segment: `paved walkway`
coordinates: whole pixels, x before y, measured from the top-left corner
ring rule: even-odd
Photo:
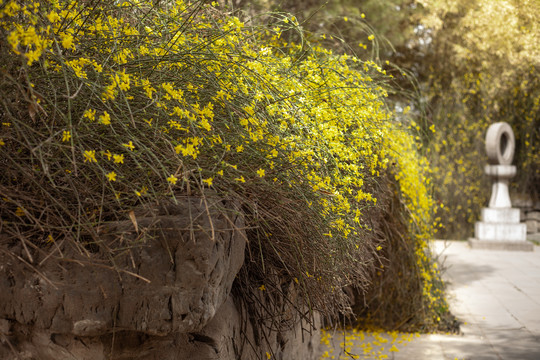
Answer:
[[[462,322],[461,335],[423,335],[350,332],[323,335],[323,352],[328,351],[321,358],[350,359],[346,352],[357,355],[359,359],[389,359],[404,360],[408,359],[421,360],[465,359],[540,360],[540,247],[535,246],[534,252],[515,252],[484,250],[471,250],[465,242],[435,241],[433,245],[441,263],[446,270],[443,275],[448,287],[449,300],[453,314]]]

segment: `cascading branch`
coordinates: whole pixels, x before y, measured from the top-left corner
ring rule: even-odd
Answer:
[[[1,196],[2,231],[15,238],[24,237],[37,244],[67,239],[83,242],[83,234],[99,244],[97,229],[102,224],[124,218],[126,212],[139,204],[186,194],[202,195],[209,190],[242,200],[257,238],[263,238],[261,262],[281,269],[286,262],[289,275],[309,294],[328,302],[334,289],[350,284],[365,288],[382,244],[371,235],[365,211],[377,205],[379,179],[393,173],[408,219],[427,293],[433,276],[438,277],[426,254],[426,241],[433,233],[432,209],[426,160],[417,153],[412,136],[395,121],[385,107],[385,73],[377,64],[345,55],[336,55],[305,38],[295,17],[278,13],[280,20],[272,27],[248,25],[212,5],[175,1],[155,6],[152,1],[98,2],[37,1],[33,2],[5,1],[0,2],[0,19],[4,92],[0,152],[9,169],[2,174]],[[310,301],[315,308],[323,305]]]

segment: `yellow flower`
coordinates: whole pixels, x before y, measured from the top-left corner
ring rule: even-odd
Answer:
[[[2,140],[4,139],[0,139],[0,146],[4,146],[5,144],[6,143]]]
[[[373,39],[374,41],[374,35],[373,34],[368,36],[368,40],[372,41]]]
[[[95,157],[95,150],[87,150],[83,152],[84,158],[84,162],[97,162],[96,158]]]
[[[111,160],[112,154],[110,151],[111,150],[106,150],[108,151],[103,152],[103,156],[106,156],[108,160]]]
[[[147,194],[148,190],[147,186],[143,186],[140,191],[135,191],[135,192],[137,196],[141,196]]]
[[[18,32],[14,31],[7,36],[8,43],[12,46],[12,51],[17,54],[20,54],[20,51],[18,49],[20,41]]]
[[[60,16],[54,11],[53,11],[47,15],[47,17],[51,23],[54,23],[60,20]]]
[[[74,39],[71,33],[67,33],[61,32],[63,33],[60,33],[61,42],[62,46],[66,49],[70,49],[75,50]]]
[[[85,117],[92,121],[95,119],[95,115],[96,111],[92,109],[88,109],[84,112],[83,117]]]
[[[179,179],[175,177],[175,176],[171,174],[167,179],[168,182],[174,185],[176,184],[178,180]]]
[[[240,182],[245,183],[245,180],[243,176],[239,177],[241,178],[235,178],[235,180]]]
[[[142,55],[149,55],[150,53],[149,49],[144,45],[140,45],[142,46],[139,46],[139,53]]]
[[[399,352],[399,350],[395,345],[395,344],[388,350],[391,352]]]
[[[135,147],[130,139],[129,143],[125,144],[122,144],[123,146],[128,148],[130,151],[134,151],[133,150]]]
[[[382,249],[382,246],[377,246],[376,250],[379,251]]]
[[[103,69],[102,65],[98,64],[95,60],[92,60],[92,64],[94,68],[95,71],[99,73],[101,73]]]
[[[264,177],[265,175],[265,171],[264,169],[261,169],[257,170],[257,173],[259,177]]]
[[[33,62],[37,62],[38,61],[41,54],[41,52],[34,50],[30,50],[32,51],[28,51],[25,55],[28,60],[27,63],[29,66],[32,65]]]
[[[110,120],[110,116],[105,110],[103,114],[99,117],[99,121],[104,125],[108,125],[112,122]]]
[[[17,207],[16,212],[15,211],[16,216],[21,217],[25,215],[25,212],[23,208],[19,207]]]
[[[271,359],[271,354],[267,352],[266,353],[267,359]]]
[[[106,175],[108,180],[111,181],[116,181],[116,178],[117,174],[113,171],[110,172]]]
[[[115,87],[116,89],[116,83],[113,83],[108,86],[107,86],[102,94],[102,100],[114,100],[114,99],[116,96]]]
[[[150,81],[147,79],[143,79],[142,82],[143,88],[145,91],[148,98],[152,99],[153,95],[153,92],[157,91],[156,90],[156,89],[152,87]]]
[[[113,158],[115,163],[123,163],[124,161],[124,156],[123,154],[117,155],[119,154],[113,154]]]
[[[14,1],[10,1],[12,2],[7,2],[4,9],[3,8],[3,13],[4,13],[9,16],[15,16],[21,8],[19,4],[18,4]]]
[[[174,87],[172,83],[164,83],[163,82],[162,87],[165,91],[166,89],[167,95],[165,95],[165,98],[169,97],[178,100],[182,100],[183,96],[183,91],[178,89],[179,90],[174,89]]]
[[[263,291],[267,290],[266,289],[264,284],[260,286],[259,289],[259,290]]]
[[[71,135],[70,131],[63,131],[62,143],[63,142],[65,142],[70,140],[71,136]]]
[[[213,178],[206,178],[208,179],[203,179],[203,182],[207,184],[208,186],[212,186],[213,180]]]
[[[124,69],[122,73],[117,73],[115,76],[115,80],[121,90],[125,91],[129,90],[130,86],[130,79],[129,75],[125,73],[125,71]]]

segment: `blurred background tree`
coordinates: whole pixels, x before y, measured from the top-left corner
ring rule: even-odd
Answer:
[[[432,163],[434,170],[436,197],[447,205],[442,213],[446,237],[465,238],[472,235],[473,223],[478,219],[480,208],[486,206],[491,191],[483,171],[486,160],[484,145],[485,133],[489,124],[500,121],[507,121],[515,132],[517,149],[514,163],[518,169],[518,174],[512,185],[514,193],[522,193],[537,201],[540,190],[540,86],[538,75],[540,64],[540,2],[508,0],[493,1],[481,0],[470,1],[458,0],[419,1],[425,10],[421,23],[426,29],[430,29],[431,42],[422,68],[424,92],[428,106],[427,118],[436,124],[438,130],[434,138],[429,139]]]

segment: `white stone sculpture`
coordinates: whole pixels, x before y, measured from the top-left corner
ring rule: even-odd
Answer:
[[[516,174],[516,167],[511,165],[515,149],[515,138],[511,128],[506,122],[496,122],[489,127],[486,136],[486,150],[488,157],[488,163],[485,167],[485,172],[493,181],[492,192],[488,208],[482,208],[482,221],[475,223],[475,238],[469,241],[472,248],[533,251],[533,244],[526,241],[526,224],[520,224],[520,210],[512,207],[508,187],[509,182]]]

